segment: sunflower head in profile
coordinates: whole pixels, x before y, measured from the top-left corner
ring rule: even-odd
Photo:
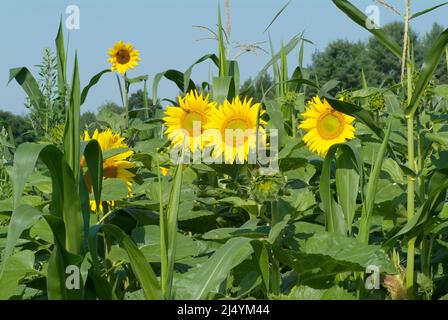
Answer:
[[[125,44],[122,40],[115,43],[114,47],[109,49],[109,53],[108,54],[110,58],[108,60],[112,65],[111,71],[116,71],[120,74],[123,74],[127,72],[127,70],[132,69],[138,65],[138,61],[141,60],[139,56],[139,51],[134,49],[133,45],[129,43]]]
[[[178,97],[179,106],[168,106],[165,111],[164,124],[167,128],[165,132],[173,147],[177,147],[182,146],[184,142],[189,146],[191,151],[202,150],[206,142],[202,138],[203,131],[213,114],[216,108],[216,103],[209,101],[209,95],[205,96],[195,90],[190,92],[184,97]]]
[[[135,176],[136,175],[129,170],[134,168],[135,166],[128,158],[133,155],[133,150],[120,150],[119,152],[103,160],[103,176],[105,179],[112,178],[120,179],[126,182],[128,189],[128,193],[131,194],[132,183]],[[106,151],[116,149],[127,149],[128,145],[124,141],[124,137],[122,137],[118,134],[113,133],[109,128],[101,132],[100,133],[97,129],[91,137],[88,131],[84,131],[83,141],[97,140],[103,153]],[[87,170],[84,177],[89,191],[90,193],[92,188],[91,186],[90,175]],[[81,166],[86,168],[86,161],[84,157],[81,160]],[[93,212],[96,208],[95,201],[91,201],[91,208]],[[100,204],[100,210],[102,207]]]
[[[354,138],[355,134],[355,129],[353,125],[354,118],[337,111],[330,105],[326,99],[322,101],[319,97],[315,97],[308,103],[308,107],[302,115],[304,119],[299,126],[299,127],[307,132],[303,139],[311,152],[314,152],[324,158],[332,145],[343,143]]]
[[[260,118],[265,113],[264,109],[259,112],[260,104],[258,103],[252,104],[253,99],[245,98],[242,102],[238,96],[230,102],[227,99],[220,108],[215,113],[213,117],[207,126],[208,129],[215,130],[218,134],[219,139],[213,139],[208,145],[213,147],[212,157],[215,159],[222,156],[226,164],[232,164],[237,160],[239,164],[247,161],[251,150],[255,150],[257,141],[256,137],[257,133],[262,137],[265,137],[264,126],[266,122]],[[257,129],[257,122],[258,124],[258,132]]]

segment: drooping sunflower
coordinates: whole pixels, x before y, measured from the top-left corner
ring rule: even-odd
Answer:
[[[299,126],[299,127],[307,132],[303,139],[311,152],[314,152],[324,158],[331,146],[336,144],[343,143],[354,138],[355,134],[355,129],[353,125],[354,118],[344,114],[336,110],[330,105],[326,99],[321,100],[319,97],[315,97],[308,103],[308,107],[302,115],[304,119]]]
[[[184,142],[188,143],[191,151],[202,150],[206,142],[202,138],[202,133],[212,116],[216,108],[216,103],[209,100],[209,95],[205,96],[195,90],[190,92],[184,97],[178,97],[179,106],[168,106],[165,111],[164,124],[167,128],[165,133],[174,147],[182,146]]]
[[[109,54],[108,52],[109,57],[110,57],[108,61],[112,64],[112,71],[116,71],[120,74],[123,74],[127,72],[127,70],[132,69],[138,65],[138,61],[141,60],[139,56],[139,50],[135,50],[131,43],[125,44],[122,40],[115,43],[114,47],[109,49]]]
[[[132,150],[127,150],[111,156],[103,160],[103,176],[105,179],[110,178],[116,178],[125,181],[128,187],[128,193],[131,194],[132,183],[135,176],[135,174],[128,170],[135,167],[133,163],[127,159],[134,153]],[[101,132],[95,129],[94,135],[90,136],[88,131],[84,131],[83,141],[97,140],[103,153],[106,151],[114,149],[127,149],[128,145],[124,141],[125,138],[117,134],[113,133],[109,128]],[[85,178],[89,192],[91,192],[91,188],[90,175],[86,171]],[[90,202],[92,212],[96,210],[95,200]],[[84,156],[81,160],[81,166],[86,168],[86,162]],[[110,202],[108,206],[113,206],[113,202]],[[102,206],[100,203],[100,210],[102,210]]]
[[[265,137],[265,131],[263,126],[267,124],[261,117],[266,111],[260,110],[260,119],[259,116],[259,103],[252,104],[253,99],[245,98],[242,102],[238,96],[230,102],[227,99],[220,108],[214,113],[212,120],[207,124],[207,129],[215,130],[220,133],[220,139],[214,139],[207,144],[213,147],[212,157],[216,159],[222,156],[225,163],[230,164],[238,160],[239,163],[243,163],[248,160],[249,152],[256,149],[257,120],[259,117],[258,124],[258,131],[261,137]],[[237,132],[244,133],[243,137]]]

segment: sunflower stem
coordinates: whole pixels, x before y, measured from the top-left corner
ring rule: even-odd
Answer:
[[[159,162],[156,160],[157,168],[158,185],[159,197],[159,215],[160,237],[160,241],[161,263],[161,285],[162,293],[166,299],[168,296],[169,291],[168,286],[169,285],[168,278],[168,267],[167,244],[167,238],[166,217],[164,213],[163,192],[161,183],[161,179]]]
[[[129,88],[130,84],[128,80],[127,81],[126,73],[124,76],[124,86],[125,90],[124,94],[125,112],[125,128],[128,129],[129,127]]]
[[[272,250],[271,272],[271,290],[273,294],[277,295],[280,293],[281,279],[280,267],[278,261],[276,260]],[[276,199],[275,201],[271,201],[271,229],[279,222],[279,218],[278,203]]]
[[[145,118],[148,119],[149,119],[149,110],[148,101],[147,84],[147,80],[144,80],[144,85],[143,100],[144,106]]]

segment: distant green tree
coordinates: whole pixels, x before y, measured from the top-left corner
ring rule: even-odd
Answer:
[[[110,101],[107,101],[101,105],[98,109],[98,113],[100,113],[105,110],[108,110],[112,112],[117,114],[121,114],[124,112],[124,108],[120,106],[114,102]]]
[[[385,86],[389,86],[400,82],[401,72],[401,60],[392,53],[375,37],[370,37],[367,44],[367,51],[374,70],[373,74],[367,78],[369,85],[376,86],[384,85]],[[383,29],[393,40],[401,46],[403,46],[404,32],[404,23],[400,22],[393,22],[384,26]],[[420,65],[423,56],[419,50],[418,37],[416,33],[412,30],[410,32],[411,41],[414,45],[413,51],[416,62],[416,65]]]
[[[0,127],[5,127],[5,129],[9,129],[6,127],[9,126],[12,130],[16,146],[24,142],[32,142],[36,141],[36,137],[34,133],[33,128],[30,123],[29,119],[19,115],[15,115],[10,112],[4,111],[0,111]]]
[[[263,96],[266,92],[269,89],[273,86],[274,82],[272,77],[269,73],[264,73],[254,84],[252,78],[250,78],[243,83],[241,87],[240,92],[246,96],[254,98],[255,101],[260,102],[263,98]],[[267,93],[266,98],[271,98],[274,96],[275,90],[271,90],[271,91]]]
[[[372,65],[372,61],[368,54],[365,43],[359,42],[355,42],[355,43],[345,40],[337,40],[330,43],[324,51],[313,54],[313,63],[311,68],[321,85],[332,79],[335,79],[342,82],[345,88],[355,88],[359,87],[361,80],[361,71],[362,69],[368,78],[372,75],[374,70]]]
[[[430,31],[425,34],[419,43],[420,45],[417,51],[421,52],[425,57],[429,52],[429,51],[439,35],[445,30],[439,23],[434,23]],[[448,76],[446,62],[446,57],[444,56],[441,61],[436,70],[434,78],[439,82],[448,82]]]
[[[80,117],[80,128],[83,129],[87,128],[92,124],[96,122],[96,116],[93,112],[87,111],[89,112],[84,112]]]
[[[139,110],[136,116],[142,119],[146,118],[145,117],[144,108],[144,94],[143,90],[139,90],[130,95],[129,102],[129,109],[131,112],[135,110]],[[156,112],[157,109],[161,109],[161,105],[154,105],[153,100],[148,97],[150,96],[147,96],[148,105],[149,117],[154,119]]]

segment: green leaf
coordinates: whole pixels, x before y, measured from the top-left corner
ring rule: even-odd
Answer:
[[[67,162],[72,171],[76,182],[78,181],[80,169],[79,165],[80,159],[80,128],[79,123],[81,99],[80,96],[80,82],[78,68],[78,62],[77,55],[75,55],[74,69],[73,73],[72,86],[70,93],[69,103],[67,113],[64,134],[64,154]]]
[[[32,105],[33,105],[37,108],[43,109],[42,108],[45,100],[37,82],[28,69],[26,67],[10,69],[9,81],[7,82],[10,83],[14,78],[18,84],[22,86],[23,89],[29,98]]]
[[[219,67],[219,61],[218,57],[214,54],[209,54],[205,55],[199,59],[186,70],[183,75],[184,77],[183,81],[184,85],[183,94],[187,94],[190,89],[191,91],[190,81],[192,72],[194,67],[199,64],[210,59],[211,60],[215,63],[215,65]]]
[[[6,244],[5,248],[1,257],[2,266],[0,270],[0,277],[5,270],[6,265],[9,258],[12,254],[15,247],[22,233],[26,230],[32,227],[39,219],[43,215],[40,211],[28,205],[23,205],[17,207],[11,217],[11,219],[8,227]]]
[[[417,109],[428,84],[431,80],[435,71],[436,71],[437,67],[441,61],[442,57],[445,52],[445,49],[448,43],[448,29],[447,29],[439,35],[430,49],[428,49],[428,55],[426,56],[413,92],[412,98],[406,111],[406,116],[413,116]]]
[[[57,69],[58,71],[57,75],[58,85],[58,94],[65,108],[66,102],[67,87],[66,72],[66,63],[67,57],[65,51],[62,22],[62,17],[61,17],[58,30],[57,36],[55,40],[57,56]]]
[[[121,200],[126,198],[128,193],[128,188],[126,182],[121,179],[118,179],[113,178],[109,179],[104,179],[101,194],[101,201],[114,201]]]
[[[6,300],[12,297],[21,295],[25,288],[25,284],[20,284],[21,280],[25,278],[28,275],[36,274],[38,272],[34,270],[34,262],[35,258],[33,252],[28,250],[18,252],[18,253],[11,257],[8,261],[4,263],[5,270],[0,277],[0,300]]]
[[[228,76],[227,60],[226,53],[226,49],[224,41],[222,22],[221,11],[221,7],[219,2],[218,4],[218,36],[219,58],[219,76],[222,77]]]
[[[441,210],[441,204],[445,202],[447,190],[448,190],[448,177],[446,173],[442,172],[436,172],[431,179],[430,184],[431,188],[428,197],[421,207],[418,210],[411,220],[407,222],[403,228],[393,236],[386,241],[383,245],[386,248],[391,248],[398,239],[403,236],[413,237],[419,234],[423,231],[423,227],[427,224],[431,217],[433,217],[438,210]]]
[[[83,105],[88,95],[90,89],[97,84],[103,75],[112,71],[109,69],[105,69],[97,74],[93,77],[92,78],[87,86],[83,88],[81,95],[81,105]]]
[[[264,66],[254,79],[252,83],[257,83],[262,76],[266,73],[271,66],[276,64],[276,62],[280,60],[283,53],[284,54],[288,55],[301,41],[306,41],[303,37],[303,33],[300,33],[292,38],[283,48],[284,49],[274,54],[273,52],[273,55],[269,62]],[[278,82],[277,78],[275,82]]]
[[[213,95],[214,99],[218,104],[219,105],[223,103],[227,98],[229,101],[235,97],[235,93],[234,88],[235,88],[234,81],[233,77],[229,76],[222,76],[218,77],[213,78]]]
[[[344,214],[339,206],[334,199],[333,193],[331,187],[331,165],[334,157],[336,153],[339,148],[351,148],[346,145],[333,145],[329,150],[325,158],[323,163],[320,181],[319,190],[323,208],[325,213],[326,221],[326,225],[327,231],[331,232],[335,232],[346,235],[347,231],[347,227],[346,220]]]
[[[270,284],[269,272],[270,268],[269,263],[269,257],[267,245],[261,241],[252,241],[251,244],[253,248],[254,254],[257,264],[258,270],[257,270],[261,277],[263,281],[265,292],[267,293],[269,292]]]
[[[293,268],[298,274],[300,284],[312,286],[312,287],[321,286],[323,282],[332,281],[335,275],[346,272],[361,272],[365,271],[367,267],[373,265],[378,267],[381,273],[392,274],[396,274],[395,268],[385,252],[378,246],[362,244],[353,239],[339,234],[326,232],[320,233],[319,232],[304,242],[300,251],[281,249],[273,252],[281,262]]]
[[[379,41],[397,57],[402,60],[402,51],[399,45],[387,34],[382,29],[378,28],[368,28],[369,18],[362,12],[350,2],[347,0],[332,0],[335,5],[342,11],[352,20],[357,24],[374,35]]]
[[[423,15],[439,8],[448,4],[448,2],[443,2],[445,3],[440,4],[424,10],[416,13],[411,16],[410,19],[411,20]]]
[[[91,140],[86,143],[84,142],[81,148],[81,151],[85,158],[92,188],[97,207],[99,207],[99,203],[101,202],[101,196],[103,180],[103,160],[101,148],[97,140]]]
[[[97,225],[91,228],[89,236],[89,246],[95,268],[99,270],[98,260],[97,243],[98,233],[102,231],[113,236],[119,244],[127,253],[129,257],[132,269],[144,292],[146,299],[155,300],[163,300],[163,295],[157,278],[151,267],[146,261],[144,255],[139,250],[133,241],[118,227],[114,225]]]
[[[171,298],[172,292],[172,285],[176,252],[176,239],[178,232],[178,224],[179,206],[181,194],[183,171],[183,165],[181,164],[177,166],[167,207],[165,220],[165,224],[166,230],[163,230],[164,234],[163,235],[166,240],[167,245],[166,250],[167,264],[166,269],[165,287],[168,290],[165,292],[167,299]]]
[[[152,98],[155,105],[158,101],[158,87],[160,82],[162,78],[165,78],[175,83],[178,88],[183,92],[185,91],[184,79],[185,77],[184,73],[181,72],[177,70],[176,70],[171,69],[166,71],[156,74],[153,81],[153,88],[152,86],[153,96]],[[196,87],[193,81],[190,80],[188,84],[187,91],[194,90]]]
[[[71,169],[65,160],[63,155],[57,147],[50,145],[23,143],[17,150],[14,158],[13,179],[14,209],[20,205],[23,190],[28,179],[36,166],[37,159],[41,159],[49,169],[52,179],[52,202],[50,208],[52,214],[63,219],[66,227],[67,241],[64,248],[73,253],[77,253],[80,251],[83,237],[83,221],[78,190],[78,185],[76,182]]]
[[[370,174],[365,197],[365,200],[361,217],[358,237],[359,241],[367,244],[369,242],[370,226],[370,219],[372,215],[373,210],[377,191],[377,187],[379,178],[382,168],[385,155],[391,132],[391,124],[389,124],[387,132],[385,137],[378,152],[374,165]]]
[[[289,5],[290,4],[292,0],[289,0],[275,15],[273,19],[271,21],[267,27],[263,32],[263,33],[267,33],[265,32],[268,31],[271,26],[283,12]]]
[[[360,158],[356,151],[350,147],[342,147],[336,160],[336,187],[338,199],[338,202],[341,206],[349,232],[351,235],[353,221],[356,209],[356,202],[360,183],[360,179],[362,170],[362,166]]]
[[[215,252],[204,264],[197,268],[192,269],[182,276],[186,278],[184,284],[185,295],[184,299],[191,300],[197,300],[206,298],[207,294],[211,292],[216,292],[219,286],[228,276],[231,270],[241,263],[252,254],[253,250],[250,243],[252,239],[239,238],[235,238],[230,240],[218,249]]]

